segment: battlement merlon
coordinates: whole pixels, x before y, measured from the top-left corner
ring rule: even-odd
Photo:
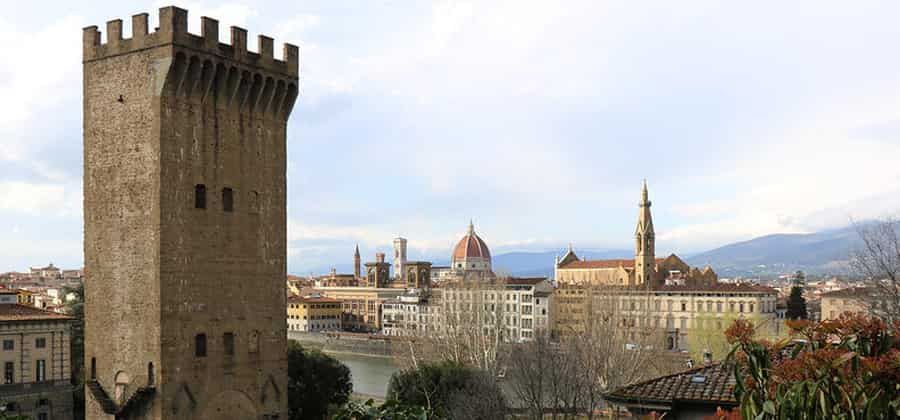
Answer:
[[[187,10],[171,6],[159,9],[159,27],[152,33],[148,32],[148,14],[144,13],[132,16],[132,39],[122,39],[122,21],[118,19],[107,22],[107,42],[101,45],[101,34],[97,26],[90,26],[83,29],[83,62],[87,63],[95,60],[166,45],[175,45],[222,58],[234,62],[284,75],[295,79],[299,77],[299,47],[286,43],[284,45],[283,61],[275,59],[273,53],[274,47],[272,38],[262,35],[258,37],[258,53],[247,51],[247,30],[235,26],[231,26],[231,45],[219,42],[218,20],[206,17],[201,17],[201,36],[195,35],[188,32]]]

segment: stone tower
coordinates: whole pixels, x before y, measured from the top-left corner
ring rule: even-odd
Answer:
[[[358,244],[357,244],[355,249],[354,258],[354,275],[357,280],[361,277],[361,258],[358,246]]]
[[[402,283],[406,283],[406,276],[405,267],[407,260],[407,240],[402,237],[398,237],[393,240],[394,250],[394,275],[397,280]]]
[[[642,186],[641,199],[639,203],[639,215],[635,234],[636,240],[635,263],[635,284],[645,284],[650,286],[655,276],[655,236],[651,213],[651,203],[648,196],[647,184],[645,180]]]
[[[189,33],[187,11],[170,6],[159,10],[159,28],[148,32],[148,14],[132,17],[133,37],[123,40],[121,19],[107,22],[107,42],[103,45],[96,25],[83,29],[84,245],[86,274],[85,355],[87,369],[86,412],[88,419],[287,419],[287,385],[285,291],[286,265],[286,123],[298,94],[298,47],[285,44],[283,60],[274,59],[272,38],[258,37],[258,52],[247,51],[247,30],[231,26],[230,45],[219,41],[218,21],[204,17],[200,36]]]

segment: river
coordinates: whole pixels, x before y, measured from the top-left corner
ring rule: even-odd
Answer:
[[[391,375],[399,369],[394,363],[392,358],[386,357],[369,356],[357,354],[343,353],[327,353],[331,356],[337,359],[350,368],[353,386],[353,392],[359,394],[382,398],[386,397],[388,385]]]

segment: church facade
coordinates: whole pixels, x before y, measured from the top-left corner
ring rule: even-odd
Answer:
[[[708,266],[702,269],[691,267],[674,253],[664,258],[655,258],[655,235],[647,186],[645,181],[642,187],[638,218],[635,234],[635,257],[630,259],[586,260],[578,257],[571,246],[563,256],[556,259],[554,271],[557,284],[564,285],[645,287],[651,289],[667,284],[698,286],[711,286],[719,280],[714,270]]]
[[[708,266],[702,269],[691,267],[674,253],[662,259],[655,256],[655,233],[650,209],[651,205],[645,181],[642,189],[637,226],[635,232],[635,255],[634,259],[586,260],[578,257],[571,246],[563,256],[556,258],[553,325],[554,332],[559,335],[577,334],[586,331],[597,318],[616,317],[618,326],[622,328],[631,339],[650,337],[650,343],[672,351],[690,350],[691,346],[703,346],[695,350],[710,351],[710,344],[703,342],[704,333],[723,331],[736,318],[750,319],[759,326],[766,325],[777,329],[776,312],[777,291],[769,287],[752,284],[721,283],[713,269]],[[646,331],[657,331],[661,334],[646,335]]]

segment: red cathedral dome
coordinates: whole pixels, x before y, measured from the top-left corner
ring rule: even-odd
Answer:
[[[470,222],[469,229],[466,235],[462,237],[456,246],[452,255],[452,263],[454,268],[485,270],[490,270],[491,255],[488,247],[484,241],[475,233],[473,224]]]

